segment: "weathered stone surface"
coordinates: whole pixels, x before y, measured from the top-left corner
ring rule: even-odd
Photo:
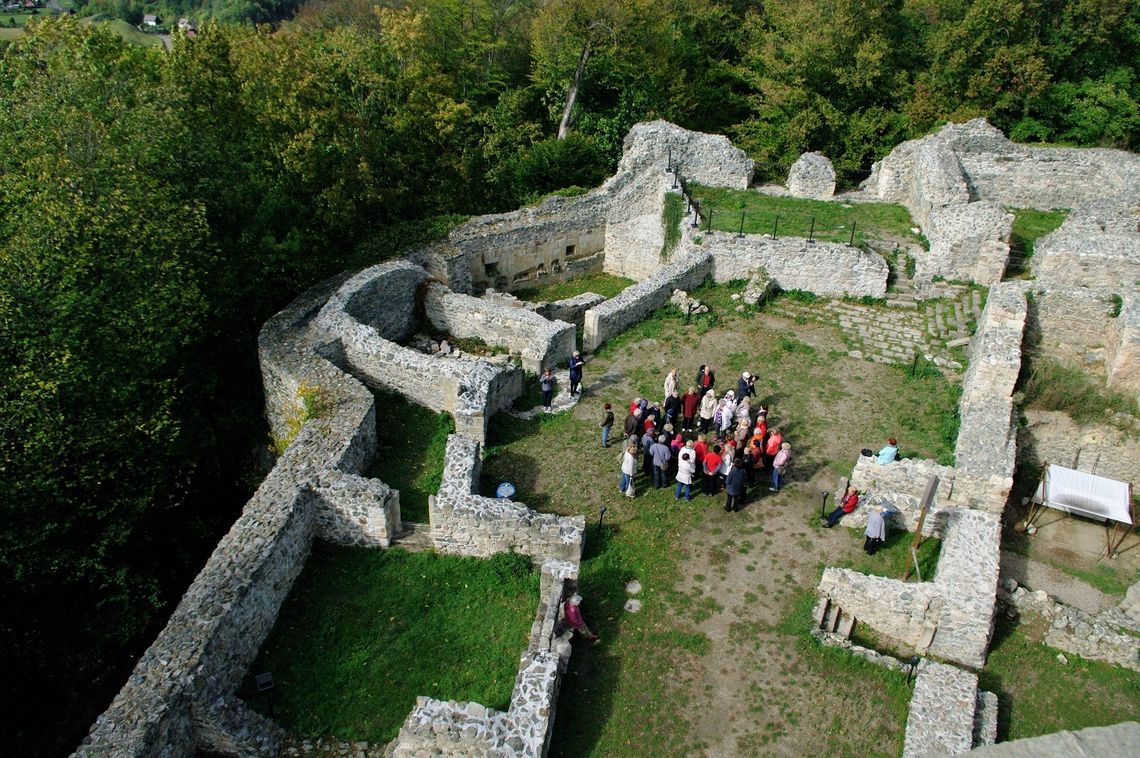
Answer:
[[[1140,286],[1124,293],[1120,315],[1114,319],[1108,336],[1106,358],[1108,386],[1121,392],[1140,396]]]
[[[929,252],[914,252],[917,264],[915,277],[921,279],[930,279],[936,276],[971,281],[987,285],[1000,281],[1005,271],[1009,257],[1009,241],[1014,217],[995,202],[982,201],[973,203],[950,205],[932,209],[924,230],[931,243]]]
[[[1140,723],[1130,721],[1110,726],[1088,728],[1074,732],[1066,730],[1045,736],[1021,739],[980,747],[969,754],[980,758],[1071,758],[1075,756],[1123,756],[1140,754]]]
[[[773,281],[783,290],[804,290],[828,297],[861,296],[881,297],[885,294],[888,266],[881,256],[845,244],[815,242],[793,237],[774,239],[765,236],[747,235],[742,239],[734,235],[714,232],[703,236],[700,247],[695,248],[712,254],[712,279],[717,283],[749,278],[762,268]]]
[[[1117,428],[1099,424],[1081,424],[1074,421],[1066,414],[1054,411],[1028,410],[1024,412],[1027,423],[1018,430],[1018,459],[1035,471],[1047,462],[1126,482],[1140,482],[1140,439]]]
[[[836,175],[830,160],[818,152],[809,152],[801,155],[790,168],[787,183],[789,193],[795,197],[818,199],[828,199],[834,195],[836,179]]]
[[[923,660],[919,665],[909,712],[903,750],[904,758],[933,755],[959,755],[970,751],[973,746],[975,714],[977,699],[977,675],[928,660]]]

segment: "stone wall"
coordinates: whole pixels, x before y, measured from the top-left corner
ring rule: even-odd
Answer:
[[[907,721],[903,752],[905,758],[933,755],[955,756],[971,751],[975,743],[975,723],[978,701],[977,675],[954,667],[923,659],[919,666]],[[988,740],[993,743],[996,734]]]
[[[988,286],[1001,280],[1008,263],[1010,249],[1009,242],[1014,216],[1006,211],[997,203],[983,201],[974,203],[953,205],[931,209],[927,223],[923,228],[930,241],[930,250],[926,252],[915,251],[916,267],[915,277],[921,280],[929,280],[936,276],[952,279],[973,281]]]
[[[861,296],[881,297],[885,295],[888,267],[882,256],[840,243],[810,242],[803,238],[790,237],[774,239],[758,235],[746,235],[743,239],[731,234],[714,232],[703,236],[699,250],[707,250],[712,256],[712,278],[717,283],[747,279],[760,268],[764,268],[770,277],[784,290],[806,290],[826,297]]]
[[[1135,287],[1140,278],[1140,236],[1138,232],[1140,190],[1134,189],[1130,195],[1090,202],[1074,206],[1062,226],[1036,242],[1030,263],[1032,272],[1043,288],[1088,288],[1107,294]]]
[[[1134,397],[1140,395],[1140,286],[1124,293],[1120,315],[1114,319],[1108,335],[1106,358],[1108,386],[1123,393],[1132,393]]]
[[[1025,283],[1009,282],[996,285],[991,289],[976,333],[970,344],[970,364],[962,383],[962,395],[959,406],[960,426],[955,452],[956,462],[954,499],[956,503],[1000,514],[1010,491],[1015,464],[1016,440],[1013,393],[1021,365],[1021,348],[1027,313]]]
[[[561,517],[551,514],[540,514],[510,500],[478,496],[480,457],[478,444],[458,435],[450,435],[446,449],[444,470],[439,494],[429,500],[429,517],[434,545],[440,552],[487,557],[496,553],[510,551],[533,556],[539,561],[555,558],[576,564],[580,561],[585,523],[583,517]]]
[[[1140,723],[1130,721],[1110,726],[1088,728],[1074,732],[1066,730],[1044,736],[1019,739],[978,748],[970,753],[978,758],[1072,758],[1076,756],[1124,756],[1140,754]]]
[[[424,297],[424,310],[427,318],[435,328],[457,337],[476,337],[493,346],[505,347],[520,356],[524,370],[538,374],[545,368],[554,368],[568,358],[575,348],[575,329],[573,325],[559,321],[552,321],[529,310],[499,304],[489,300],[456,293],[436,282],[426,287]]]
[[[1082,288],[1054,287],[1033,290],[1029,311],[1029,330],[1038,337],[1040,354],[1060,363],[1099,373],[1103,373],[1107,347],[1112,335],[1115,322],[1111,315],[1112,305],[1107,294]]]
[[[1042,148],[1014,144],[982,118],[960,124],[948,124],[937,133],[901,144],[873,167],[872,175],[863,185],[885,201],[907,204],[914,199],[916,183],[926,184],[921,193],[936,205],[948,205],[961,195],[953,175],[961,174],[972,200],[985,199],[1007,206],[1039,209],[1068,208],[1080,203],[1123,193],[1140,185],[1140,156],[1123,151],[1098,149]]]
[[[546,755],[553,726],[560,683],[570,656],[569,631],[560,631],[558,625],[566,583],[577,579],[577,566],[552,559],[543,564],[539,607],[527,651],[523,654],[508,711],[495,711],[477,703],[446,701],[420,696],[390,748],[394,758],[412,758],[424,755],[443,756],[526,756],[530,758]]]
[[[366,286],[373,297],[384,300],[392,289],[421,274],[420,281],[426,278],[426,272],[406,262],[398,261],[373,267],[347,281],[320,311],[315,322],[324,353],[339,366],[351,372],[371,387],[398,393],[434,411],[452,413],[458,432],[481,442],[486,439],[486,422],[495,412],[507,407],[523,392],[523,370],[512,366],[441,355],[430,355],[406,348],[383,337],[372,325],[359,322],[342,304],[351,301],[356,290]]]
[[[679,256],[674,262],[656,271],[651,277],[629,287],[617,296],[600,304],[586,312],[583,348],[584,352],[593,352],[603,343],[645,318],[667,302],[675,289],[688,290],[700,285],[708,276],[710,271],[710,255],[706,252],[697,252]]]
[[[1135,432],[1130,434],[1112,426],[1078,423],[1062,412],[1029,410],[1024,413],[1028,423],[1018,430],[1018,460],[1036,471],[1047,462],[1120,481],[1140,484],[1140,439]]]
[[[953,469],[930,460],[912,458],[900,459],[885,465],[878,464],[873,456],[859,456],[850,477],[850,484],[858,489],[861,495],[859,509],[843,518],[842,525],[851,528],[863,528],[866,524],[870,507],[883,505],[894,512],[887,526],[913,532],[916,527],[928,481],[933,477],[938,480],[932,505],[924,522],[923,534],[941,537],[947,516],[948,500],[953,485]]]
[[[599,294],[587,292],[572,298],[551,302],[537,304],[536,312],[547,319],[575,324],[580,331],[584,329],[585,315],[588,310],[604,302],[607,298]]]
[[[1043,644],[1086,659],[1104,661],[1110,664],[1140,672],[1140,638],[1133,633],[1140,630],[1137,623],[1136,601],[1128,597],[1123,605],[1129,613],[1122,613],[1117,607],[1096,615],[1060,603],[1043,591],[1030,591],[1011,580],[1004,582],[998,597],[1003,603],[1019,612],[1040,614],[1049,623]],[[1136,596],[1140,596],[1140,592],[1132,592]]]

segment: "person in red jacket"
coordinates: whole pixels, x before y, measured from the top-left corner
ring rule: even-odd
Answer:
[[[564,614],[566,622],[571,629],[578,635],[582,636],[594,642],[599,641],[599,636],[591,631],[587,626],[582,615],[580,607],[582,599],[580,595],[576,593],[567,599],[564,605]]]
[[[692,431],[695,427],[695,418],[700,405],[701,395],[697,391],[695,387],[690,387],[681,398],[682,414],[682,430]]]
[[[702,470],[704,493],[707,495],[715,495],[719,488],[719,474],[722,463],[721,449],[720,445],[716,445],[704,455]]]
[[[855,487],[848,487],[844,496],[840,501],[838,506],[832,513],[828,515],[824,528],[832,528],[845,515],[853,512],[858,505],[859,498],[858,491]]]
[[[764,460],[766,468],[771,466],[776,455],[780,450],[783,439],[781,434],[778,428],[772,428],[765,443],[764,451]]]

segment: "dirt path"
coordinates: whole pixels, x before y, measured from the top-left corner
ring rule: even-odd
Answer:
[[[1001,577],[1005,579],[1010,578],[1032,590],[1043,590],[1067,605],[1073,606],[1094,615],[1117,604],[1119,598],[1108,595],[1085,582],[1023,555],[1004,550],[1001,555]]]

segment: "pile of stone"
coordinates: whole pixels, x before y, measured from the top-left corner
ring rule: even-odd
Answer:
[[[1058,602],[1042,590],[1031,591],[1011,579],[1002,580],[999,598],[1012,611],[1028,611],[1040,613],[1050,624],[1043,643],[1061,650],[1088,659],[1100,660],[1140,672],[1140,639],[1128,632],[1137,630],[1135,619],[1140,598],[1140,583],[1132,587],[1121,606],[1094,616],[1079,609]]]
[[[709,310],[708,306],[703,304],[698,300],[689,296],[685,291],[679,289],[675,289],[669,301],[678,308],[683,313],[689,315],[694,314],[707,313]]]
[[[776,293],[776,283],[768,274],[765,268],[761,267],[749,278],[743,293],[732,295],[732,299],[740,301],[741,305],[737,306],[736,310],[743,311],[743,306],[758,307],[762,306]]]

